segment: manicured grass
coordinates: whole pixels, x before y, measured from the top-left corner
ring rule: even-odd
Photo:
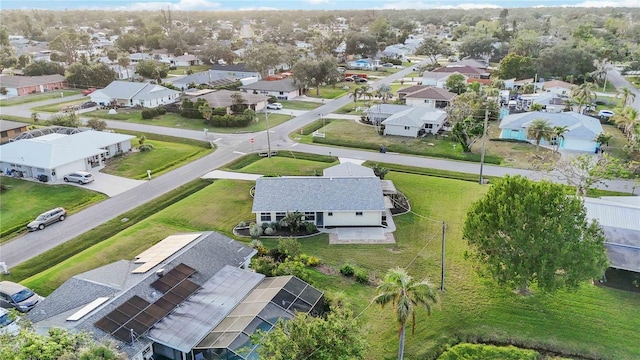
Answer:
[[[603,129],[605,134],[612,136],[611,140],[610,140],[608,145],[604,147],[605,151],[616,158],[625,159],[627,156],[624,150],[624,146],[628,144],[627,138],[622,131],[612,124],[602,124]]]
[[[488,187],[470,182],[403,173],[390,172],[386,178],[393,181],[397,189],[410,199],[413,212],[393,218],[398,228],[395,233],[396,245],[328,245],[328,236],[322,235],[301,240],[303,252],[320,258],[325,265],[337,270],[345,261],[367,270],[373,278],[381,278],[387,269],[397,266],[406,267],[409,273],[417,279],[429,278],[439,287],[440,272],[441,222],[446,221],[446,289],[429,318],[423,310],[418,310],[415,334],[408,330],[405,349],[407,359],[434,359],[448,346],[463,341],[486,341],[494,343],[511,343],[524,347],[541,348],[598,359],[635,359],[640,357],[640,349],[637,345],[637,326],[640,322],[640,312],[634,311],[640,304],[637,294],[588,285],[572,293],[540,294],[524,297],[499,287],[491,279],[479,277],[475,271],[478,264],[465,259],[464,254],[468,249],[466,242],[460,236],[468,205],[482,197]],[[240,221],[252,218],[250,189],[254,183],[245,181],[220,180],[162,210],[109,239],[107,243],[89,249],[23,282],[45,295],[74,274],[123,258],[130,259],[156,242],[176,232],[214,230],[229,234],[232,227]],[[391,307],[381,309],[370,302],[375,293],[375,286],[359,284],[338,274],[328,275],[312,270],[310,276],[314,284],[330,296],[340,291],[350,298],[362,323],[363,333],[370,343],[366,359],[393,359],[398,347],[397,326]],[[252,163],[256,169],[271,160],[262,159]],[[264,240],[265,245],[273,247],[278,240]]]
[[[337,160],[332,163],[321,163],[314,161],[288,158],[277,156],[255,162],[239,170],[238,172],[258,174],[265,174],[279,176],[302,175],[311,176],[322,175],[323,169],[339,164]]]
[[[293,110],[312,110],[318,107],[322,106],[322,104],[320,103],[311,102],[307,101],[285,100],[280,100],[277,102],[279,102],[283,105],[284,109]]]
[[[42,112],[52,112],[54,113],[62,111],[62,108],[66,106],[73,105],[80,105],[86,102],[91,100],[89,99],[80,99],[78,100],[74,100],[66,102],[58,103],[56,104],[44,105],[32,108],[31,110],[35,112],[39,111]]]
[[[368,149],[378,151],[380,146],[386,146],[388,152],[394,152],[427,156],[440,157],[458,160],[473,161],[480,162],[479,148],[469,154],[462,152],[461,147],[449,138],[436,137],[432,135],[422,138],[412,138],[397,136],[381,136],[376,133],[376,127],[362,124],[354,121],[332,119],[321,131],[326,133],[325,138],[314,137],[310,135],[298,135],[301,142],[323,144]],[[503,159],[488,152],[485,158],[485,163],[499,164]]]
[[[84,207],[107,198],[105,195],[76,186],[66,185],[49,185],[37,182],[1,176],[0,183],[9,189],[1,192],[0,208],[1,217],[0,226],[0,243],[7,241],[15,234],[26,231],[26,225],[39,214],[57,207],[64,207],[71,213],[75,212]]]
[[[8,120],[25,123],[36,124],[38,123],[36,122],[34,122],[31,118],[25,117],[16,116],[12,115],[1,114],[2,119],[4,120]]]
[[[178,67],[174,70],[169,70],[168,74],[181,76],[186,75],[186,70],[192,70],[194,74],[195,73],[196,73],[208,70],[211,68],[211,65],[196,65],[192,66],[182,66]],[[171,82],[171,77],[169,77],[168,79],[167,77],[167,82]]]
[[[107,165],[101,172],[134,179],[143,179],[147,177],[147,170],[151,170],[152,174],[159,175],[170,171],[189,162],[208,154],[214,150],[198,146],[188,144],[147,139],[145,144],[150,144],[154,146],[153,151],[141,152],[133,152],[109,161]],[[132,139],[132,147],[136,148],[139,144],[139,138]]]
[[[312,89],[305,94],[309,97],[330,99],[334,99],[340,97],[349,92],[357,86],[352,82],[340,82],[334,86],[332,85],[328,86],[324,86],[320,88],[320,95],[316,95],[315,89]],[[350,89],[348,90],[342,89],[347,85]]]
[[[265,113],[257,113],[259,121],[242,128],[216,127],[205,125],[203,119],[192,119],[184,117],[178,114],[168,112],[164,115],[158,116],[152,119],[142,119],[141,110],[130,110],[120,109],[116,115],[109,115],[107,110],[96,110],[82,115],[104,119],[119,120],[142,124],[193,130],[201,131],[205,128],[208,128],[209,132],[226,133],[254,132],[266,130]],[[291,115],[269,113],[269,126],[274,127],[291,119]]]
[[[61,98],[61,90],[56,90],[56,91],[34,94],[27,95],[15,97],[8,99],[4,100],[0,100],[0,106],[10,106],[52,99]],[[76,95],[82,92],[79,90],[63,90],[64,96],[71,96]]]

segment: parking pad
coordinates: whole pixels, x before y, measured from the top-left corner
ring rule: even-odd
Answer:
[[[396,242],[392,232],[384,232],[389,230],[382,227],[342,227],[328,230],[329,236],[330,244],[392,244]]]
[[[94,176],[95,180],[89,184],[81,185],[74,183],[66,183],[62,180],[60,180],[55,184],[66,184],[74,186],[78,186],[84,188],[99,192],[111,197],[115,196],[134,188],[148,181],[146,180],[135,180],[103,173],[93,169],[91,172]]]

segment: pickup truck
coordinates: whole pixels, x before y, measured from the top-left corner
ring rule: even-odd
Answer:
[[[88,88],[88,89],[81,91],[82,95],[86,96],[92,93],[97,89],[93,88]]]

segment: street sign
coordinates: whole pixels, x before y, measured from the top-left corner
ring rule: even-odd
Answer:
[[[251,138],[250,141],[252,143],[254,143],[254,138]]]

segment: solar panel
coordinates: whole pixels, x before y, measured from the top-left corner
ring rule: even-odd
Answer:
[[[192,275],[196,272],[193,268],[181,263],[151,284],[151,287],[158,290],[162,292],[166,292],[178,284],[185,279]]]

